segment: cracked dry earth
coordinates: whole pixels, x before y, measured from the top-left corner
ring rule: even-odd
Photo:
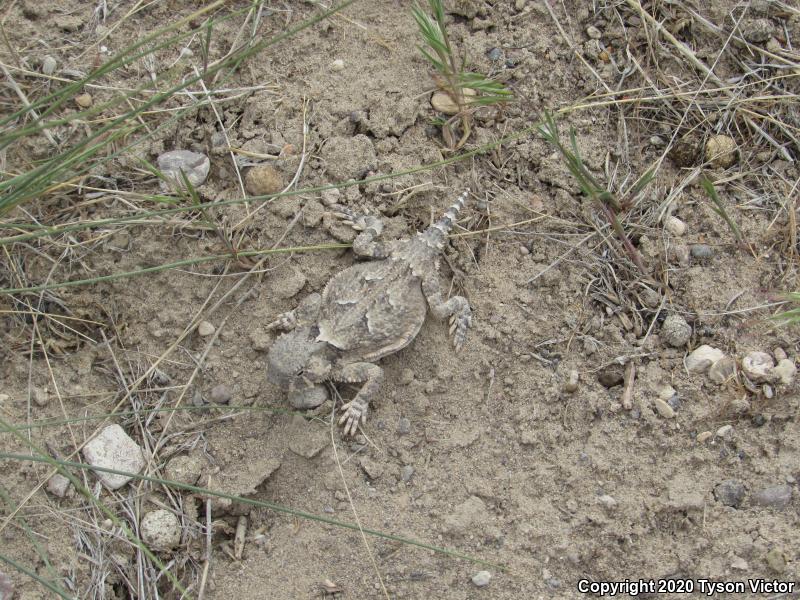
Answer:
[[[275,336],[265,326],[356,260],[348,249],[282,254],[207,319],[217,337],[192,334],[159,367],[130,408],[197,404],[209,410],[115,420],[141,445],[144,428],[165,442],[146,469],[152,474],[351,523],[356,512],[363,527],[449,549],[504,567],[486,566],[383,539],[259,507],[132,482],[121,493],[140,515],[165,506],[181,514],[181,543],[160,555],[188,582],[199,580],[206,554],[206,508],[214,527],[205,598],[315,598],[326,578],[341,588],[343,598],[382,598],[381,579],[390,598],[578,598],[577,582],[669,577],[741,581],[756,577],[797,581],[800,456],[797,382],[743,384],[740,360],[754,350],[795,363],[800,349],[796,330],[764,320],[770,289],[797,289],[796,267],[783,264],[777,231],[787,218],[764,209],[741,213],[724,190],[722,196],[753,248],[745,252],[693,185],[677,195],[669,211],[687,226],[678,237],[659,221],[667,191],[681,176],[681,168],[665,160],[636,228],[636,244],[665,289],[639,278],[612,235],[608,244],[589,223],[600,223],[557,154],[536,135],[525,135],[487,153],[444,167],[328,192],[340,203],[383,213],[384,239],[403,238],[427,226],[466,187],[474,192],[442,261],[441,280],[446,295],[465,295],[473,307],[473,326],[460,354],[453,353],[446,324],[429,318],[413,344],[381,361],[386,375],[362,436],[345,440],[331,423],[331,402],[304,416],[271,413],[263,407],[287,408],[285,395],[265,379],[266,354]],[[231,146],[262,155],[293,147],[272,164],[285,183],[297,172],[306,116],[308,157],[297,186],[310,187],[402,171],[446,158],[428,101],[431,83],[406,1],[365,1],[247,61],[228,86],[269,85],[219,108]],[[58,290],[58,298],[73,314],[99,322],[88,337],[52,356],[27,356],[31,326],[7,319],[2,330],[1,412],[11,423],[109,412],[124,395],[119,380],[134,381],[174,342],[210,295],[214,301],[237,280],[219,264],[205,264],[142,277]],[[529,127],[545,109],[575,104],[598,88],[597,80],[564,42],[544,2],[453,2],[452,34],[480,71],[506,77],[516,97],[503,113],[479,117],[467,150]],[[212,232],[135,224],[109,233],[81,256],[82,267],[102,275],[226,250]],[[64,1],[48,6],[23,0],[7,8],[6,35],[34,61],[49,53],[66,65],[99,36],[89,3]],[[308,193],[270,201],[244,227],[246,248],[352,242],[353,232],[326,213],[322,194]],[[96,572],[77,533],[87,528],[80,496],[58,497],[39,489],[22,512],[31,528],[41,534],[54,569],[87,591]],[[602,175],[607,160],[640,174],[660,155],[646,130],[632,132],[622,148],[617,113],[603,106],[567,115],[589,169]],[[174,123],[140,153],[151,162],[163,151],[184,148],[210,155],[211,174],[199,191],[204,201],[239,198],[239,186],[213,112],[205,107],[195,117]],[[105,598],[130,598],[122,579],[137,576],[136,550],[107,532],[89,528],[107,566]],[[111,31],[102,44],[116,50],[145,30],[191,12],[190,2],[158,2]],[[609,38],[618,26],[609,13],[594,13],[589,2],[552,3],[573,39],[583,46],[590,24]],[[705,373],[689,371],[686,357],[705,343],[736,359],[737,374],[718,384]],[[31,430],[34,441],[65,456],[96,431],[92,422]],[[3,460],[3,492],[19,504],[45,475],[44,467]],[[310,2],[275,3],[260,25],[266,37],[318,11]],[[8,525],[0,534],[3,554],[44,573],[42,562],[18,525]],[[122,158],[105,174],[138,191],[158,191],[157,183]],[[47,596],[36,583],[4,566],[21,600]],[[249,209],[233,204],[213,213],[221,223],[239,223]],[[122,201],[112,195],[92,207],[93,219],[115,215]],[[26,265],[32,282],[45,281],[50,263],[34,258]],[[114,72],[110,86],[133,85],[140,73]],[[248,528],[240,553],[233,539],[243,515]],[[471,578],[484,568],[492,574],[488,587],[476,587]],[[22,446],[3,433],[0,451],[21,452]],[[131,7],[122,2],[109,17],[104,33]],[[170,47],[158,51],[158,61],[169,65],[179,51]],[[605,65],[587,54],[587,62],[616,85]],[[715,0],[708,14],[720,16],[734,5]],[[222,24],[219,45],[234,35],[236,24]],[[663,330],[670,315],[681,317],[676,332]],[[635,364],[635,377],[626,388],[626,364]],[[189,378],[213,338],[197,378]],[[356,388],[340,384],[342,398],[351,399]],[[47,49],[25,42],[26,36],[42,38]],[[776,165],[796,180],[796,165]]]

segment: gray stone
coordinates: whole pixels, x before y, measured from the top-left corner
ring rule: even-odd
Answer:
[[[230,388],[224,384],[218,384],[211,389],[209,397],[211,401],[217,404],[228,404],[232,398],[232,394]]]
[[[185,174],[186,178],[192,186],[198,186],[204,183],[210,171],[210,160],[206,155],[186,150],[174,150],[160,155],[157,160],[158,167],[169,183],[161,182],[162,188],[169,188],[170,184],[180,190],[186,186],[181,171]]]
[[[407,435],[411,430],[411,424],[409,419],[405,417],[401,417],[398,421],[397,430],[398,435]]]
[[[490,582],[492,577],[490,572],[483,570],[476,573],[472,578],[472,582],[475,586],[479,587],[483,587],[487,586]]]
[[[71,481],[59,473],[57,473],[48,479],[46,486],[47,491],[58,498],[64,498],[70,490]]]
[[[758,382],[769,381],[772,376],[772,372],[774,368],[774,362],[771,356],[765,352],[755,351],[747,354],[742,360],[742,370],[751,381]]]
[[[700,260],[706,260],[712,258],[714,255],[714,249],[709,246],[705,244],[694,244],[690,246],[690,253],[693,258]]]
[[[401,470],[400,478],[402,482],[407,483],[410,481],[415,471],[412,465],[405,465]]]
[[[721,482],[714,487],[714,496],[717,501],[726,506],[735,508],[739,508],[746,492],[745,486],[737,480],[732,479]]]
[[[752,497],[753,504],[764,507],[779,509],[784,509],[790,504],[792,496],[792,487],[789,485],[774,485],[760,490],[754,493]]]
[[[685,362],[687,370],[691,373],[704,373],[715,363],[724,357],[724,353],[720,350],[707,345],[701,345],[686,357]]]

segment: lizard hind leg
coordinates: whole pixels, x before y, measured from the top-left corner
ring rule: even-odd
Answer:
[[[349,364],[331,371],[329,377],[332,381],[347,383],[353,383],[364,382],[361,388],[353,399],[342,406],[344,412],[339,420],[339,424],[344,426],[343,432],[345,436],[355,434],[361,424],[365,423],[369,404],[379,388],[383,380],[383,369],[377,365],[365,362],[358,362]]]

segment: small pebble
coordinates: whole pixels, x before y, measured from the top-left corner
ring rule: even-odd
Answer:
[[[406,435],[410,432],[411,428],[411,424],[409,419],[405,417],[401,417],[398,421],[397,430],[398,435]]]
[[[715,436],[727,440],[731,439],[733,436],[733,425],[728,424],[721,427],[717,430]]]
[[[747,354],[742,360],[742,370],[749,379],[754,382],[762,382],[770,380],[775,365],[771,356],[765,352],[755,351]]]
[[[472,582],[475,586],[480,587],[485,587],[490,583],[492,575],[487,571],[483,570],[476,573],[472,578]]]
[[[566,381],[563,388],[565,392],[570,393],[574,393],[578,388],[579,378],[579,374],[577,370],[573,369],[569,373],[567,383]]]
[[[670,385],[666,384],[666,385],[661,386],[657,389],[658,397],[662,400],[668,402],[674,398],[677,394],[676,390]]]
[[[765,507],[780,509],[786,508],[790,504],[792,496],[792,486],[783,484],[768,487],[755,492],[752,497],[753,504]]]
[[[414,371],[409,368],[405,368],[401,373],[399,380],[399,384],[405,386],[411,384],[414,380]]]
[[[232,394],[230,388],[224,384],[218,384],[211,389],[209,397],[211,401],[217,404],[228,404],[232,398]]]
[[[762,392],[767,400],[770,400],[774,398],[774,391],[773,387],[769,384],[764,384],[762,387]]]
[[[520,245],[519,247],[519,251],[520,255],[525,256],[529,255],[530,254],[530,250],[525,246],[524,245]]]
[[[690,326],[681,315],[671,314],[665,319],[661,329],[661,336],[668,345],[675,347],[683,347],[688,343],[691,337],[692,330]]]
[[[737,480],[731,479],[722,482],[716,485],[713,492],[715,499],[723,505],[739,509],[746,492],[745,486]]]
[[[723,358],[715,362],[710,368],[708,373],[709,379],[713,382],[721,385],[730,379],[734,375],[736,367],[736,361],[731,357],[723,357]]]
[[[712,167],[725,168],[729,167],[736,161],[737,144],[730,136],[724,135],[714,135],[707,141],[705,149],[705,160],[710,163]]]
[[[690,253],[693,258],[700,260],[706,260],[712,258],[714,255],[714,250],[709,246],[705,244],[693,244],[690,248]]]
[[[696,441],[701,444],[704,443],[714,435],[711,431],[705,431],[700,433],[696,436]]]
[[[79,108],[85,109],[91,107],[93,103],[93,97],[88,93],[84,93],[75,97],[75,102]]]
[[[46,406],[49,402],[49,390],[46,388],[42,389],[37,387],[32,390],[32,398],[34,402],[37,406],[42,407]]]
[[[501,49],[497,47],[493,47],[487,51],[486,55],[488,59],[495,62],[501,60],[503,54]]]
[[[685,362],[687,370],[691,373],[704,373],[715,363],[724,357],[724,353],[720,350],[707,345],[701,345],[686,357]]]
[[[792,360],[785,358],[779,360],[778,364],[772,369],[772,375],[775,381],[785,385],[790,385],[797,373],[797,368]]]
[[[345,68],[345,64],[343,59],[336,59],[332,62],[330,67],[332,71],[337,72],[341,71]]]
[[[770,569],[779,574],[785,571],[787,564],[787,560],[785,555],[779,548],[774,548],[767,552],[765,558],[766,562]]]
[[[270,165],[265,164],[256,166],[249,169],[245,177],[245,186],[247,191],[251,194],[255,196],[274,194],[279,192],[283,189],[284,185],[283,179],[281,175],[275,168]]]
[[[734,557],[731,563],[731,568],[741,571],[749,571],[750,569],[749,565],[746,560],[740,557]]]
[[[439,112],[450,115],[458,114],[459,110],[459,106],[448,93],[438,89],[432,96],[430,101],[433,108]],[[463,88],[462,92],[465,97],[465,101],[468,102],[478,94],[474,89],[468,88]]]
[[[596,40],[601,38],[602,34],[598,28],[594,26],[589,26],[586,30],[586,34],[590,39],[594,39]]]
[[[170,185],[181,189],[185,186],[183,174],[192,186],[198,186],[204,183],[210,171],[210,160],[206,155],[188,150],[175,150],[159,154],[157,161],[159,169],[168,182],[161,181],[162,188],[168,189]]]
[[[412,465],[406,465],[401,469],[400,478],[403,483],[408,483],[411,479],[415,471]]]
[[[666,419],[670,419],[675,416],[675,412],[668,402],[666,402],[660,398],[656,398],[653,402],[658,412],[662,417]]]
[[[46,486],[47,491],[51,494],[59,498],[64,498],[67,494],[69,492],[71,483],[67,478],[59,473],[57,473],[48,479]]]
[[[140,526],[142,540],[152,549],[164,551],[169,550],[175,547],[180,543],[181,535],[181,526],[179,520],[171,511],[163,509],[159,509],[148,513],[143,517]]]
[[[515,8],[518,12],[523,10],[524,9],[526,5],[528,0],[515,0]]]
[[[212,335],[216,332],[214,325],[207,321],[203,321],[199,323],[197,330],[198,334],[202,337],[207,337]]]
[[[776,38],[770,37],[766,44],[766,49],[773,53],[778,53],[783,49],[781,44]]]
[[[780,362],[780,361],[788,358],[788,356],[783,348],[779,347],[777,347],[773,349],[773,355],[776,361]]]
[[[666,143],[664,139],[659,136],[655,135],[650,137],[650,144],[655,147],[663,147]]]
[[[603,371],[599,373],[598,380],[604,387],[609,388],[622,384],[624,380],[624,375],[621,367],[615,365],[611,365]]]
[[[665,223],[665,229],[672,235],[678,237],[682,236],[686,230],[686,226],[685,222],[678,218],[674,216],[670,216]]]
[[[612,510],[616,508],[618,504],[617,500],[613,496],[606,494],[597,497],[598,502],[608,510]]]
[[[52,75],[55,71],[57,67],[56,59],[49,55],[48,55],[43,58],[41,68],[43,74],[48,75]]]

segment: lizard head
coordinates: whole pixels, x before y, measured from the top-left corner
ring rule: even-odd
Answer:
[[[299,328],[281,336],[273,343],[268,355],[267,376],[269,380],[288,392],[289,401],[292,406],[299,409],[313,408],[322,404],[328,397],[327,388],[321,383],[326,373],[325,366],[330,367],[318,354],[327,344],[315,341],[310,328]]]

